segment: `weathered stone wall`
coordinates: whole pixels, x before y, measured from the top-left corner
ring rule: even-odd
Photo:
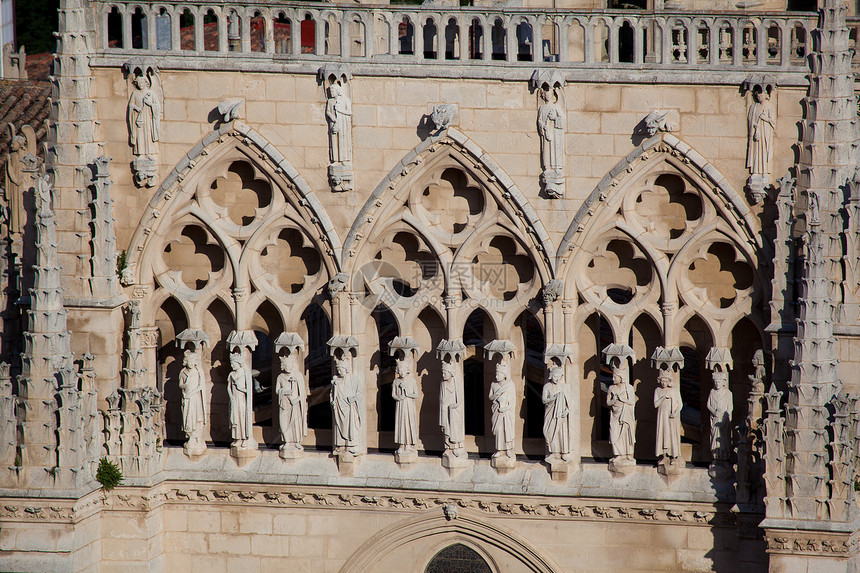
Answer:
[[[563,200],[550,200],[539,196],[540,153],[536,125],[537,102],[526,81],[492,81],[457,79],[425,79],[357,76],[352,82],[356,188],[353,193],[331,194],[327,184],[328,144],[324,94],[314,75],[178,71],[161,71],[165,99],[160,150],[159,182],[179,160],[214,128],[213,110],[227,98],[244,98],[243,121],[261,134],[291,162],[320,198],[342,239],[370,194],[406,154],[422,141],[419,125],[435,103],[455,103],[459,110],[458,128],[500,164],[532,204],[557,246],[579,207],[598,182],[642,140],[633,136],[637,124],[653,109],[677,110],[680,122],[676,135],[712,163],[740,194],[749,172],[745,169],[747,105],[738,85],[705,85],[570,83],[565,89],[568,124],[566,147],[568,159],[567,197]],[[105,138],[105,153],[114,158],[112,176],[118,247],[125,248],[153,191],[132,185],[126,116],[129,89],[120,69],[94,69],[99,115]],[[774,174],[779,177],[793,162],[803,88],[784,87],[777,90],[777,125],[774,146]]]
[[[358,492],[333,488],[313,488],[313,492],[285,487],[250,487],[221,483],[178,482],[151,488],[121,487],[107,495],[98,492],[77,503],[78,513],[71,522],[63,515],[22,516],[5,519],[0,539],[6,571],[63,570],[113,572],[158,571],[184,573],[281,570],[334,573],[341,570],[374,573],[400,570],[421,571],[437,551],[453,542],[462,542],[477,549],[500,572],[518,572],[546,563],[558,570],[609,573],[628,571],[697,572],[726,570],[765,571],[763,542],[738,536],[736,523],[719,523],[727,514],[714,517],[713,506],[702,504],[620,504],[612,500],[587,500],[574,515],[568,507],[581,501],[563,497],[551,500],[558,512],[549,514],[543,498],[512,496],[471,496],[463,507],[451,496],[457,514],[447,520],[440,501],[446,494],[379,489]],[[490,544],[485,537],[491,531],[496,538]],[[416,498],[428,504],[419,508]]]

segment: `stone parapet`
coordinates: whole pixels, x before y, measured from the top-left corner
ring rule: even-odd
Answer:
[[[729,72],[765,71],[806,73],[806,57],[812,50],[810,36],[816,20],[811,14],[666,11],[661,12],[542,10],[496,6],[466,7],[439,5],[397,7],[268,2],[182,6],[173,3],[109,2],[92,2],[98,24],[96,46],[101,55],[148,55],[171,58],[159,65],[164,68],[182,67],[182,61],[195,60],[195,67],[213,65],[219,69],[232,69],[232,62],[288,66],[307,61],[366,63],[392,71],[392,66],[420,64],[422,76],[428,73],[427,65],[444,67],[449,77],[453,67],[458,75],[483,74],[492,78],[503,77],[511,69],[550,65],[564,69],[592,68],[620,70],[695,70],[701,83],[709,71],[719,78]],[[180,28],[180,13],[194,23]]]

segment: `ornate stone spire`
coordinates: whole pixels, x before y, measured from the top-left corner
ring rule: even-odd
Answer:
[[[844,220],[846,192],[856,170],[857,142],[856,102],[845,7],[840,0],[826,0],[820,12],[819,26],[812,34],[815,50],[810,56],[809,88],[804,103],[800,160],[797,167],[797,200],[795,213],[803,241],[794,350],[784,419],[781,415],[780,394],[773,386],[767,396],[767,411],[764,423],[767,495],[765,499],[768,518],[763,523],[770,549],[783,548],[771,553],[771,568],[782,569],[790,559],[796,568],[801,560],[809,570],[818,570],[827,558],[814,555],[799,555],[797,540],[784,546],[779,541],[803,536],[827,547],[848,547],[847,540],[856,529],[857,508],[854,499],[856,448],[856,399],[844,394],[839,376],[834,325],[839,319],[846,277],[842,272]],[[853,558],[854,549],[838,558]]]
[[[77,471],[77,465],[61,467],[61,461],[69,462],[69,450],[84,451],[79,446],[82,436],[66,435],[62,428],[70,429],[80,422],[80,416],[76,415],[77,388],[76,375],[72,368],[72,358],[58,264],[57,231],[54,209],[53,191],[49,175],[44,175],[36,181],[36,257],[34,267],[34,287],[30,289],[31,305],[28,315],[28,325],[24,337],[24,352],[22,356],[22,373],[19,379],[22,466],[25,471],[24,478],[30,487],[46,487],[69,486],[67,470]]]
[[[50,121],[53,126],[63,125],[65,129],[49,129],[47,163],[53,175],[57,195],[66,198],[58,208],[73,208],[76,214],[62,220],[73,221],[71,229],[66,229],[92,238],[94,251],[99,245],[95,244],[99,233],[105,229],[101,220],[111,216],[109,210],[104,209],[104,189],[99,190],[96,159],[101,155],[96,134],[98,129],[96,106],[91,93],[92,76],[88,58],[95,42],[86,17],[89,3],[82,0],[61,0],[58,12],[59,17],[56,49],[51,80],[53,88]],[[76,298],[101,297],[101,291],[98,258],[110,257],[110,253],[93,253],[93,257],[81,257],[73,244],[60,246],[75,252],[68,252],[78,260],[77,268],[65,268],[67,296]],[[90,213],[94,207],[95,221]],[[86,277],[83,282],[77,277]]]

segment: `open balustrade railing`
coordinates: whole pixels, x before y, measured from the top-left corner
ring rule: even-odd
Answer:
[[[170,2],[113,0],[92,2],[97,22],[97,50],[101,56],[145,54],[168,57],[217,57],[222,62],[253,58],[263,62],[340,62],[358,64],[410,64],[497,68],[556,66],[563,68],[586,68],[758,72],[804,72],[817,16],[811,13],[653,12],[619,10],[589,11],[534,11],[504,8],[340,5],[290,2]],[[852,29],[860,28],[860,20],[853,20]]]

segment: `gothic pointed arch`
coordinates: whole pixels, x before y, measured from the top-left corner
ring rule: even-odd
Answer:
[[[492,550],[515,562],[513,570],[540,573],[561,573],[561,567],[537,545],[529,542],[512,530],[486,519],[469,510],[449,505],[443,511],[435,510],[400,521],[374,535],[349,558],[341,569],[339,573],[367,573],[381,570],[373,566],[382,563],[396,550],[404,551],[416,560],[410,570],[420,571],[443,544],[460,542],[477,549],[485,555]]]
[[[579,296],[585,303],[578,316],[588,316],[595,310],[624,322],[624,317],[644,311],[664,316],[664,344],[672,345],[683,326],[682,319],[696,313],[707,317],[717,339],[725,339],[738,317],[764,311],[762,303],[769,287],[770,256],[759,225],[746,203],[714,166],[688,145],[669,133],[661,133],[643,142],[603,178],[575,216],[559,248],[556,260],[559,277],[565,280],[565,298]]]
[[[535,297],[541,287],[554,277],[552,241],[537,214],[510,178],[491,157],[455,128],[449,128],[427,138],[400,161],[377,187],[358,215],[345,241],[342,256],[344,268],[356,280],[367,279],[369,264],[373,281],[378,277],[377,261],[385,261],[382,250],[394,248],[407,235],[416,246],[405,255],[414,262],[408,279],[403,276],[400,269],[390,269],[395,274],[385,280],[397,280],[423,292],[403,288],[389,297],[393,300],[403,299],[404,314],[421,307],[430,299],[441,315],[445,313],[443,299],[481,301],[492,300],[500,316],[512,312]],[[353,291],[377,293],[372,285],[353,284]],[[481,268],[499,271],[482,276],[475,269]],[[430,269],[434,264],[437,268],[428,277],[418,269]],[[425,251],[429,258],[422,263],[418,255]],[[400,260],[404,255],[398,254],[389,260]]]
[[[295,220],[305,222],[305,232],[322,254],[329,274],[334,275],[340,270],[340,255],[342,243],[329,217],[315,193],[291,163],[269,142],[251,127],[238,120],[224,124],[206,136],[182,157],[161,184],[144,211],[129,244],[123,282],[128,285],[144,285],[146,263],[153,253],[152,245],[155,239],[163,235],[180,214],[190,212],[204,223],[209,223],[192,204],[196,190],[195,183],[199,183],[201,176],[219,170],[229,170],[230,162],[237,159],[250,164],[262,176],[270,179],[274,187],[281,190],[284,200],[295,212]],[[221,205],[214,209],[214,218],[227,222],[231,217]],[[260,226],[237,225],[244,228],[239,234],[244,240]],[[218,232],[214,225],[210,231]]]
[[[453,167],[461,169],[476,181],[481,182],[486,190],[496,201],[500,209],[512,223],[516,225],[532,247],[540,261],[541,272],[549,279],[553,274],[552,254],[554,250],[551,239],[534,209],[513,181],[490,156],[465,135],[452,126],[438,134],[429,136],[405,156],[378,185],[359,213],[344,242],[343,254],[344,266],[348,267],[356,259],[365,239],[373,234],[380,221],[388,221],[401,206],[400,200],[407,201],[410,190],[435,168]]]

